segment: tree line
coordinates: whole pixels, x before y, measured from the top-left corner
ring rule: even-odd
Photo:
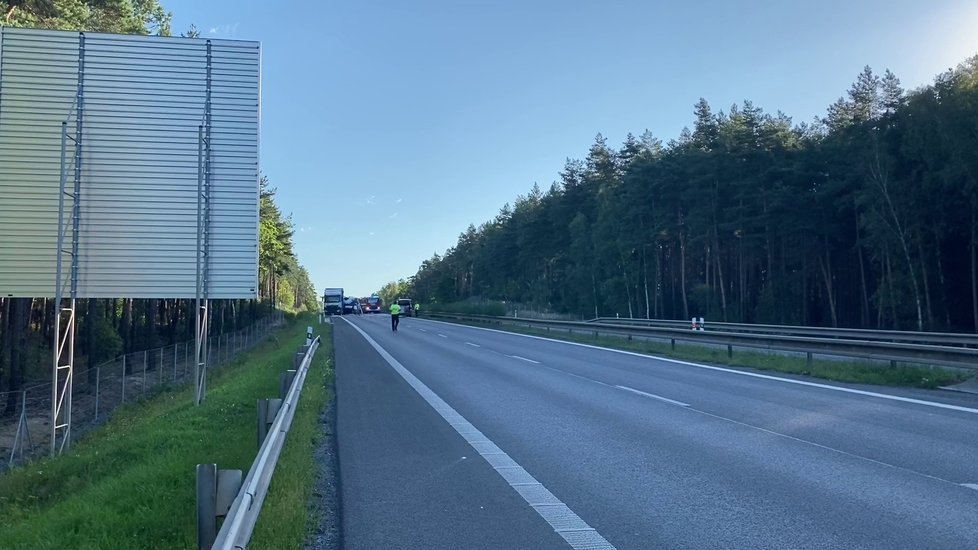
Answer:
[[[194,339],[195,305],[194,299],[119,299],[80,299],[77,305],[76,370],[95,365],[123,354]],[[275,190],[264,175],[260,182],[259,228],[258,255],[259,298],[255,300],[211,300],[211,334],[222,334],[246,327],[275,308],[291,311],[318,310],[317,294],[306,269],[299,264],[293,248],[293,227],[290,217],[283,215],[275,202]],[[171,16],[156,0],[67,0],[63,2],[29,1],[0,3],[6,25],[143,34],[169,35]],[[53,298],[0,298],[0,393],[15,390],[29,384],[50,381],[55,316]],[[14,410],[19,396],[9,393],[7,399],[0,402],[0,414]],[[196,37],[195,27],[184,36]],[[153,363],[157,358],[151,353],[148,360]]]
[[[481,226],[470,225],[452,248],[423,262],[410,281],[412,294],[424,301],[443,304],[468,300],[503,300],[586,318],[617,314],[630,317],[688,319],[693,316],[721,321],[924,330],[978,330],[978,55],[938,75],[932,84],[907,92],[890,70],[879,75],[867,66],[848,90],[814,122],[796,124],[784,113],[769,114],[749,101],[716,113],[704,98],[695,104],[693,126],[666,143],[646,132],[637,137],[630,134],[616,150],[599,134],[584,160],[568,160],[558,179],[545,191],[535,186]]]

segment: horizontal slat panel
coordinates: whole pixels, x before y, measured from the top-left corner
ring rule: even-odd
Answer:
[[[148,297],[171,298],[192,296],[196,286],[198,127],[204,122],[207,41],[85,33],[84,97],[79,228],[79,290],[82,297]],[[54,294],[62,122],[68,122],[69,135],[74,135],[78,84],[79,33],[3,28],[0,32],[0,252],[0,295],[47,296]],[[210,142],[211,210],[209,278],[212,298],[253,298],[257,285],[259,47],[257,43],[212,40]],[[74,185],[74,148],[68,140],[68,188]]]

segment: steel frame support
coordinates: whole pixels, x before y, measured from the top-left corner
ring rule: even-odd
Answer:
[[[74,348],[76,300],[72,298],[68,299],[68,307],[59,307],[63,300],[60,296],[56,298],[56,316],[54,334],[55,349],[54,354],[52,393],[51,455],[55,456],[70,446]]]
[[[195,403],[200,405],[206,396],[206,378],[208,366],[209,350],[208,342],[209,322],[209,242],[210,198],[211,116],[212,43],[209,39],[206,43],[206,90],[204,111],[202,123],[198,128],[198,169],[197,210],[197,266],[195,340]]]
[[[79,32],[78,70],[75,106],[75,127],[74,136],[68,136],[67,121],[62,122],[59,210],[54,311],[55,316],[53,346],[50,454],[55,456],[71,446],[71,422],[77,299],[82,153],[82,142],[84,106],[85,34]],[[73,188],[71,192],[66,190],[68,171],[67,154],[68,138],[74,142],[73,175]],[[71,250],[64,249],[69,225],[65,221],[65,197],[70,197],[72,202],[70,218],[71,230]],[[70,258],[68,281],[65,280],[64,259],[66,255]]]
[[[28,445],[30,445],[30,453],[33,453],[33,443],[30,436],[29,425],[27,421],[26,400],[26,391],[21,391],[21,410],[18,421],[17,429],[9,458],[8,467],[12,467],[17,456],[23,462],[24,452]]]
[[[197,299],[197,308],[195,338],[195,403],[199,405],[203,402],[206,391],[206,376],[208,357],[208,346],[206,345],[208,329],[208,312],[209,300],[202,300],[199,296]]]
[[[208,213],[208,188],[205,171],[205,140],[204,125],[199,125],[198,130],[198,150],[197,235],[197,265],[195,339],[195,403],[199,405],[204,399],[206,392],[206,374],[208,362],[208,350],[207,341],[208,337],[209,301],[207,294],[207,271],[206,267],[208,263],[206,242],[208,241],[207,229]]]

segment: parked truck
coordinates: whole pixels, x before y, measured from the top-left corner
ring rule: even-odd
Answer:
[[[324,313],[327,315],[343,315],[344,296],[344,292],[342,288],[326,288],[323,295]]]

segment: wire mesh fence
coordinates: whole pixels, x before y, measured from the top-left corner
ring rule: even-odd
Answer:
[[[71,416],[71,439],[76,440],[104,422],[115,409],[127,403],[138,401],[165,389],[191,383],[194,378],[195,341],[186,341],[164,347],[125,354],[105,363],[73,373]],[[6,411],[0,418],[0,472],[33,457],[42,456],[50,452],[52,384],[48,382],[12,392],[0,392],[0,411]],[[261,342],[285,321],[283,313],[276,312],[241,330],[213,336],[208,339],[208,371],[212,371],[232,361]]]

